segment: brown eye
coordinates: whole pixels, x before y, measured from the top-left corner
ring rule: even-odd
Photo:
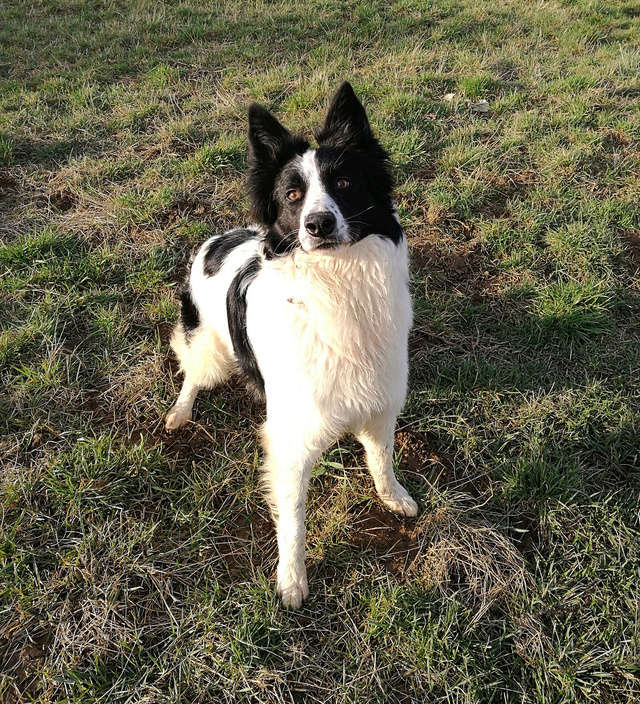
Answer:
[[[338,189],[344,189],[348,188],[351,184],[349,180],[345,178],[342,178],[337,180],[336,185]]]
[[[300,189],[292,189],[288,191],[287,191],[286,195],[287,199],[291,202],[294,202],[298,200],[302,197],[302,193]]]

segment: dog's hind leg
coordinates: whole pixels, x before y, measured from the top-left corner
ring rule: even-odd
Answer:
[[[180,362],[180,366],[185,378],[175,405],[168,411],[165,422],[166,429],[171,431],[179,428],[192,419],[192,408],[199,390],[211,388],[227,379],[231,372],[233,361],[216,332],[209,328],[198,327],[187,335],[180,322],[174,330],[171,340],[171,346]]]
[[[390,510],[401,515],[411,517],[417,515],[418,507],[405,488],[397,481],[393,468],[393,458],[394,432],[396,415],[390,413],[372,417],[355,435],[365,448],[368,468],[372,476],[379,497]]]

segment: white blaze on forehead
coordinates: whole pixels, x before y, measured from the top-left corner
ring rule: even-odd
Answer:
[[[322,238],[317,238],[307,233],[304,224],[306,217],[314,212],[331,212],[336,218],[336,225],[335,240],[349,242],[347,222],[342,214],[338,205],[327,191],[322,180],[316,157],[316,150],[307,150],[301,158],[301,168],[306,184],[306,189],[303,208],[301,212],[299,226],[299,238],[304,249],[309,250],[314,248],[323,242]]]
[[[322,181],[316,158],[316,150],[309,150],[302,156],[301,165],[307,188],[306,193],[302,216],[315,212],[322,211],[330,211],[336,216],[339,212],[336,204],[327,192]]]

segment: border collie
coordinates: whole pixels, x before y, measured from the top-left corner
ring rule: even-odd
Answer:
[[[408,370],[407,337],[413,319],[408,284],[407,246],[392,200],[392,180],[387,155],[372,132],[365,111],[348,82],[343,83],[334,96],[315,148],[283,127],[269,111],[254,102],[249,108],[249,141],[248,186],[254,225],[211,237],[196,254],[181,296],[181,316],[170,341],[185,377],[178,399],[166,416],[166,429],[175,430],[190,420],[197,391],[217,385],[238,369],[266,399],[266,421],[262,430],[264,453],[264,485],[276,527],[279,555],[276,586],[285,606],[299,607],[308,594],[305,560],[305,502],[311,467],[324,451],[345,432],[352,432],[365,447],[367,464],[380,498],[389,509],[404,516],[416,516],[418,506],[395,477],[392,460],[395,422],[406,396]]]

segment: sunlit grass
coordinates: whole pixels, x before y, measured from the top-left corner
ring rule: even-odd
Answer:
[[[640,20],[633,2],[491,3],[482,0],[373,2],[64,2],[3,7],[0,40],[0,702],[95,704],[248,702],[625,703],[640,699],[637,632],[640,460],[640,181],[639,54]],[[251,99],[267,104],[290,128],[310,136],[322,120],[328,96],[343,79],[352,81],[394,163],[399,210],[411,245],[415,324],[410,343],[412,382],[396,440],[397,471],[422,506],[417,521],[401,522],[379,506],[356,442],[346,437],[317,464],[310,485],[307,547],[311,597],[300,613],[283,611],[274,593],[275,538],[259,486],[260,455],[256,432],[265,414],[235,382],[199,398],[193,425],[167,436],[161,423],[181,381],[167,349],[170,326],[177,314],[177,293],[192,249],[212,234],[248,220],[244,185],[246,108]],[[489,101],[487,114],[472,109],[479,100]]]

